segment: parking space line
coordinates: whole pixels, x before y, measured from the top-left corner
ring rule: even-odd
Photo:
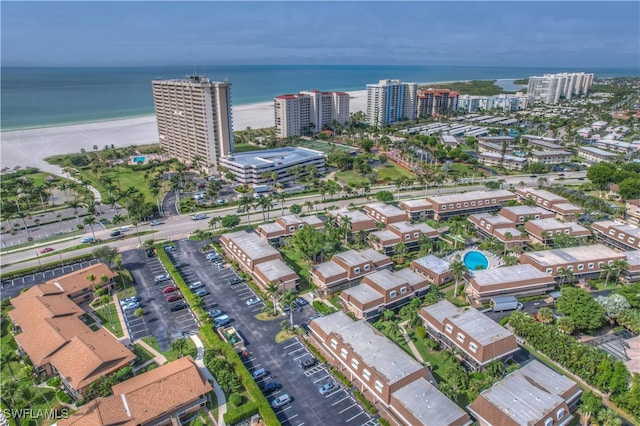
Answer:
[[[261,364],[259,363],[250,368],[248,368],[249,371],[258,369],[258,368]]]
[[[293,360],[295,361],[308,355],[308,353],[306,353],[297,357],[294,357]]]
[[[356,405],[355,403],[351,405],[344,409],[338,412],[341,414],[346,411],[357,405],[357,403]]]
[[[304,425],[304,421],[303,423],[301,423],[295,426],[303,426]]]
[[[286,420],[289,421],[290,421],[295,418],[299,416],[299,414],[295,414],[295,415],[289,417],[288,416]]]
[[[297,345],[301,345],[301,343],[297,341],[294,341],[296,342],[290,344],[286,346],[284,346],[284,349],[288,349],[290,347]]]
[[[363,414],[364,414],[364,411],[361,410],[359,413],[346,420],[346,422],[349,422],[354,419],[358,417]]]
[[[348,393],[345,397],[333,403],[332,402],[332,406],[334,406],[349,398],[349,397]]]
[[[278,412],[277,411],[276,415],[284,413],[284,412],[290,410],[292,408],[289,404],[289,406],[287,406]]]
[[[294,353],[298,352],[302,350],[304,350],[304,348],[302,347],[300,348],[295,350],[288,353],[288,355],[292,355]]]
[[[314,384],[319,382],[320,381],[324,380],[326,378],[331,376],[328,374],[324,375],[326,376],[321,377],[321,378],[314,381],[313,382]]]

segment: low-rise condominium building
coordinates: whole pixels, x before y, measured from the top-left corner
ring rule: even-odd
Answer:
[[[382,223],[386,225],[393,223],[406,221],[406,213],[397,207],[383,203],[373,203],[364,205],[363,209],[366,214],[378,223]]]
[[[486,212],[497,211],[502,208],[507,201],[516,200],[516,195],[510,191],[504,190],[498,190],[494,191],[474,191],[457,194],[428,197],[427,200],[431,205],[430,209],[427,213],[427,217],[439,220],[445,220],[451,217],[459,215],[466,215]]]
[[[413,260],[410,265],[410,270],[427,278],[429,282],[437,286],[440,286],[454,280],[453,274],[450,269],[450,264],[446,261],[433,255],[429,255]]]
[[[306,226],[311,226],[317,229],[324,228],[324,222],[318,217],[314,215],[306,216],[290,215],[286,215],[276,218],[275,222],[260,225],[256,228],[256,232],[263,238],[276,247],[278,247],[284,244],[286,238],[295,234],[298,230],[302,229]]]
[[[610,221],[601,221],[592,223],[592,229],[594,232],[597,242],[622,251],[630,251],[640,249],[640,229],[638,226]]]
[[[561,236],[565,236],[580,239],[582,243],[592,236],[591,231],[584,227],[574,222],[562,222],[554,218],[548,218],[546,219],[535,219],[527,221],[524,225],[525,230],[532,242],[545,245],[554,246],[557,238]]]
[[[488,303],[491,298],[498,296],[507,296],[522,297],[545,294],[555,288],[556,283],[553,277],[537,269],[530,265],[520,265],[508,266],[486,270],[470,271],[466,272],[464,276],[466,285],[465,290],[467,297],[471,303],[478,302],[483,304]]]
[[[575,220],[577,215],[582,212],[581,208],[571,203],[565,198],[544,190],[532,188],[520,188],[515,191],[519,202],[526,203],[529,198],[539,206],[555,213],[557,219],[565,221],[571,221]]]
[[[439,232],[428,225],[424,223],[413,224],[404,221],[388,224],[384,230],[371,232],[369,235],[369,243],[375,249],[389,256],[394,255],[394,247],[400,243],[404,244],[409,252],[419,250],[422,238],[435,239],[439,238]]]

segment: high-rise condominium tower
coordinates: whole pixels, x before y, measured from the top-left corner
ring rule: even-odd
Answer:
[[[342,125],[346,123],[349,117],[349,95],[344,92],[322,92],[317,90],[299,92],[299,94],[289,94],[274,97],[274,105],[276,136],[280,138],[302,135],[307,132],[318,132],[325,128],[333,128],[334,121]]]
[[[569,73],[547,74],[543,76],[533,76],[529,77],[528,89],[527,93],[545,103],[553,104],[557,103],[562,99],[570,100],[575,95],[579,96],[588,92],[593,82],[594,73]]]
[[[367,118],[369,125],[376,126],[381,126],[404,120],[413,120],[416,118],[417,98],[417,83],[404,83],[399,80],[380,80],[378,84],[367,84]]]
[[[206,76],[187,76],[182,80],[153,80],[152,84],[160,146],[179,161],[191,164],[195,161],[209,173],[218,166],[220,157],[231,155],[234,150],[231,104],[231,83],[210,81]]]

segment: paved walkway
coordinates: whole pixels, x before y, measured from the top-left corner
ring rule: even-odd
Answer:
[[[408,345],[414,356],[417,360],[423,364],[425,363],[425,362],[420,353],[415,346],[408,334],[405,327],[407,326],[409,321],[408,320],[398,324],[400,327],[402,331],[402,335],[405,341]]]
[[[227,410],[225,394],[224,393],[215,379],[203,362],[204,352],[204,348],[200,338],[196,335],[191,335],[190,337],[194,343],[197,349],[197,353],[195,361],[203,375],[212,383],[218,404],[218,415],[217,424],[220,426],[225,426],[223,417]]]
[[[167,361],[166,357],[142,340],[143,339],[138,339],[133,343],[138,344],[148,351],[154,355],[153,361],[157,363],[158,367],[164,365]]]

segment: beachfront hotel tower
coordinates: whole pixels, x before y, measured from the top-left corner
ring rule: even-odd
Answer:
[[[578,73],[569,73],[547,74],[540,76],[533,76],[529,77],[527,93],[544,103],[551,104],[556,104],[562,99],[570,100],[574,96],[579,96],[587,93],[592,85],[594,77],[594,73],[588,73],[580,72]]]
[[[304,135],[308,133],[316,133],[324,129],[333,128],[334,121],[342,125],[346,123],[349,117],[349,95],[344,92],[324,92],[317,90],[303,91],[297,94],[287,94],[274,97],[274,106],[276,137],[281,138]]]
[[[234,150],[231,100],[231,83],[211,81],[205,76],[191,75],[184,79],[158,80],[152,81],[153,95],[155,107],[160,145],[168,154],[182,162],[190,164],[197,160],[200,166],[209,173],[217,168],[221,157],[231,155]]]
[[[399,80],[381,80],[376,84],[367,84],[367,118],[369,125],[379,127],[405,120],[415,120],[417,111],[417,84],[403,82]]]

